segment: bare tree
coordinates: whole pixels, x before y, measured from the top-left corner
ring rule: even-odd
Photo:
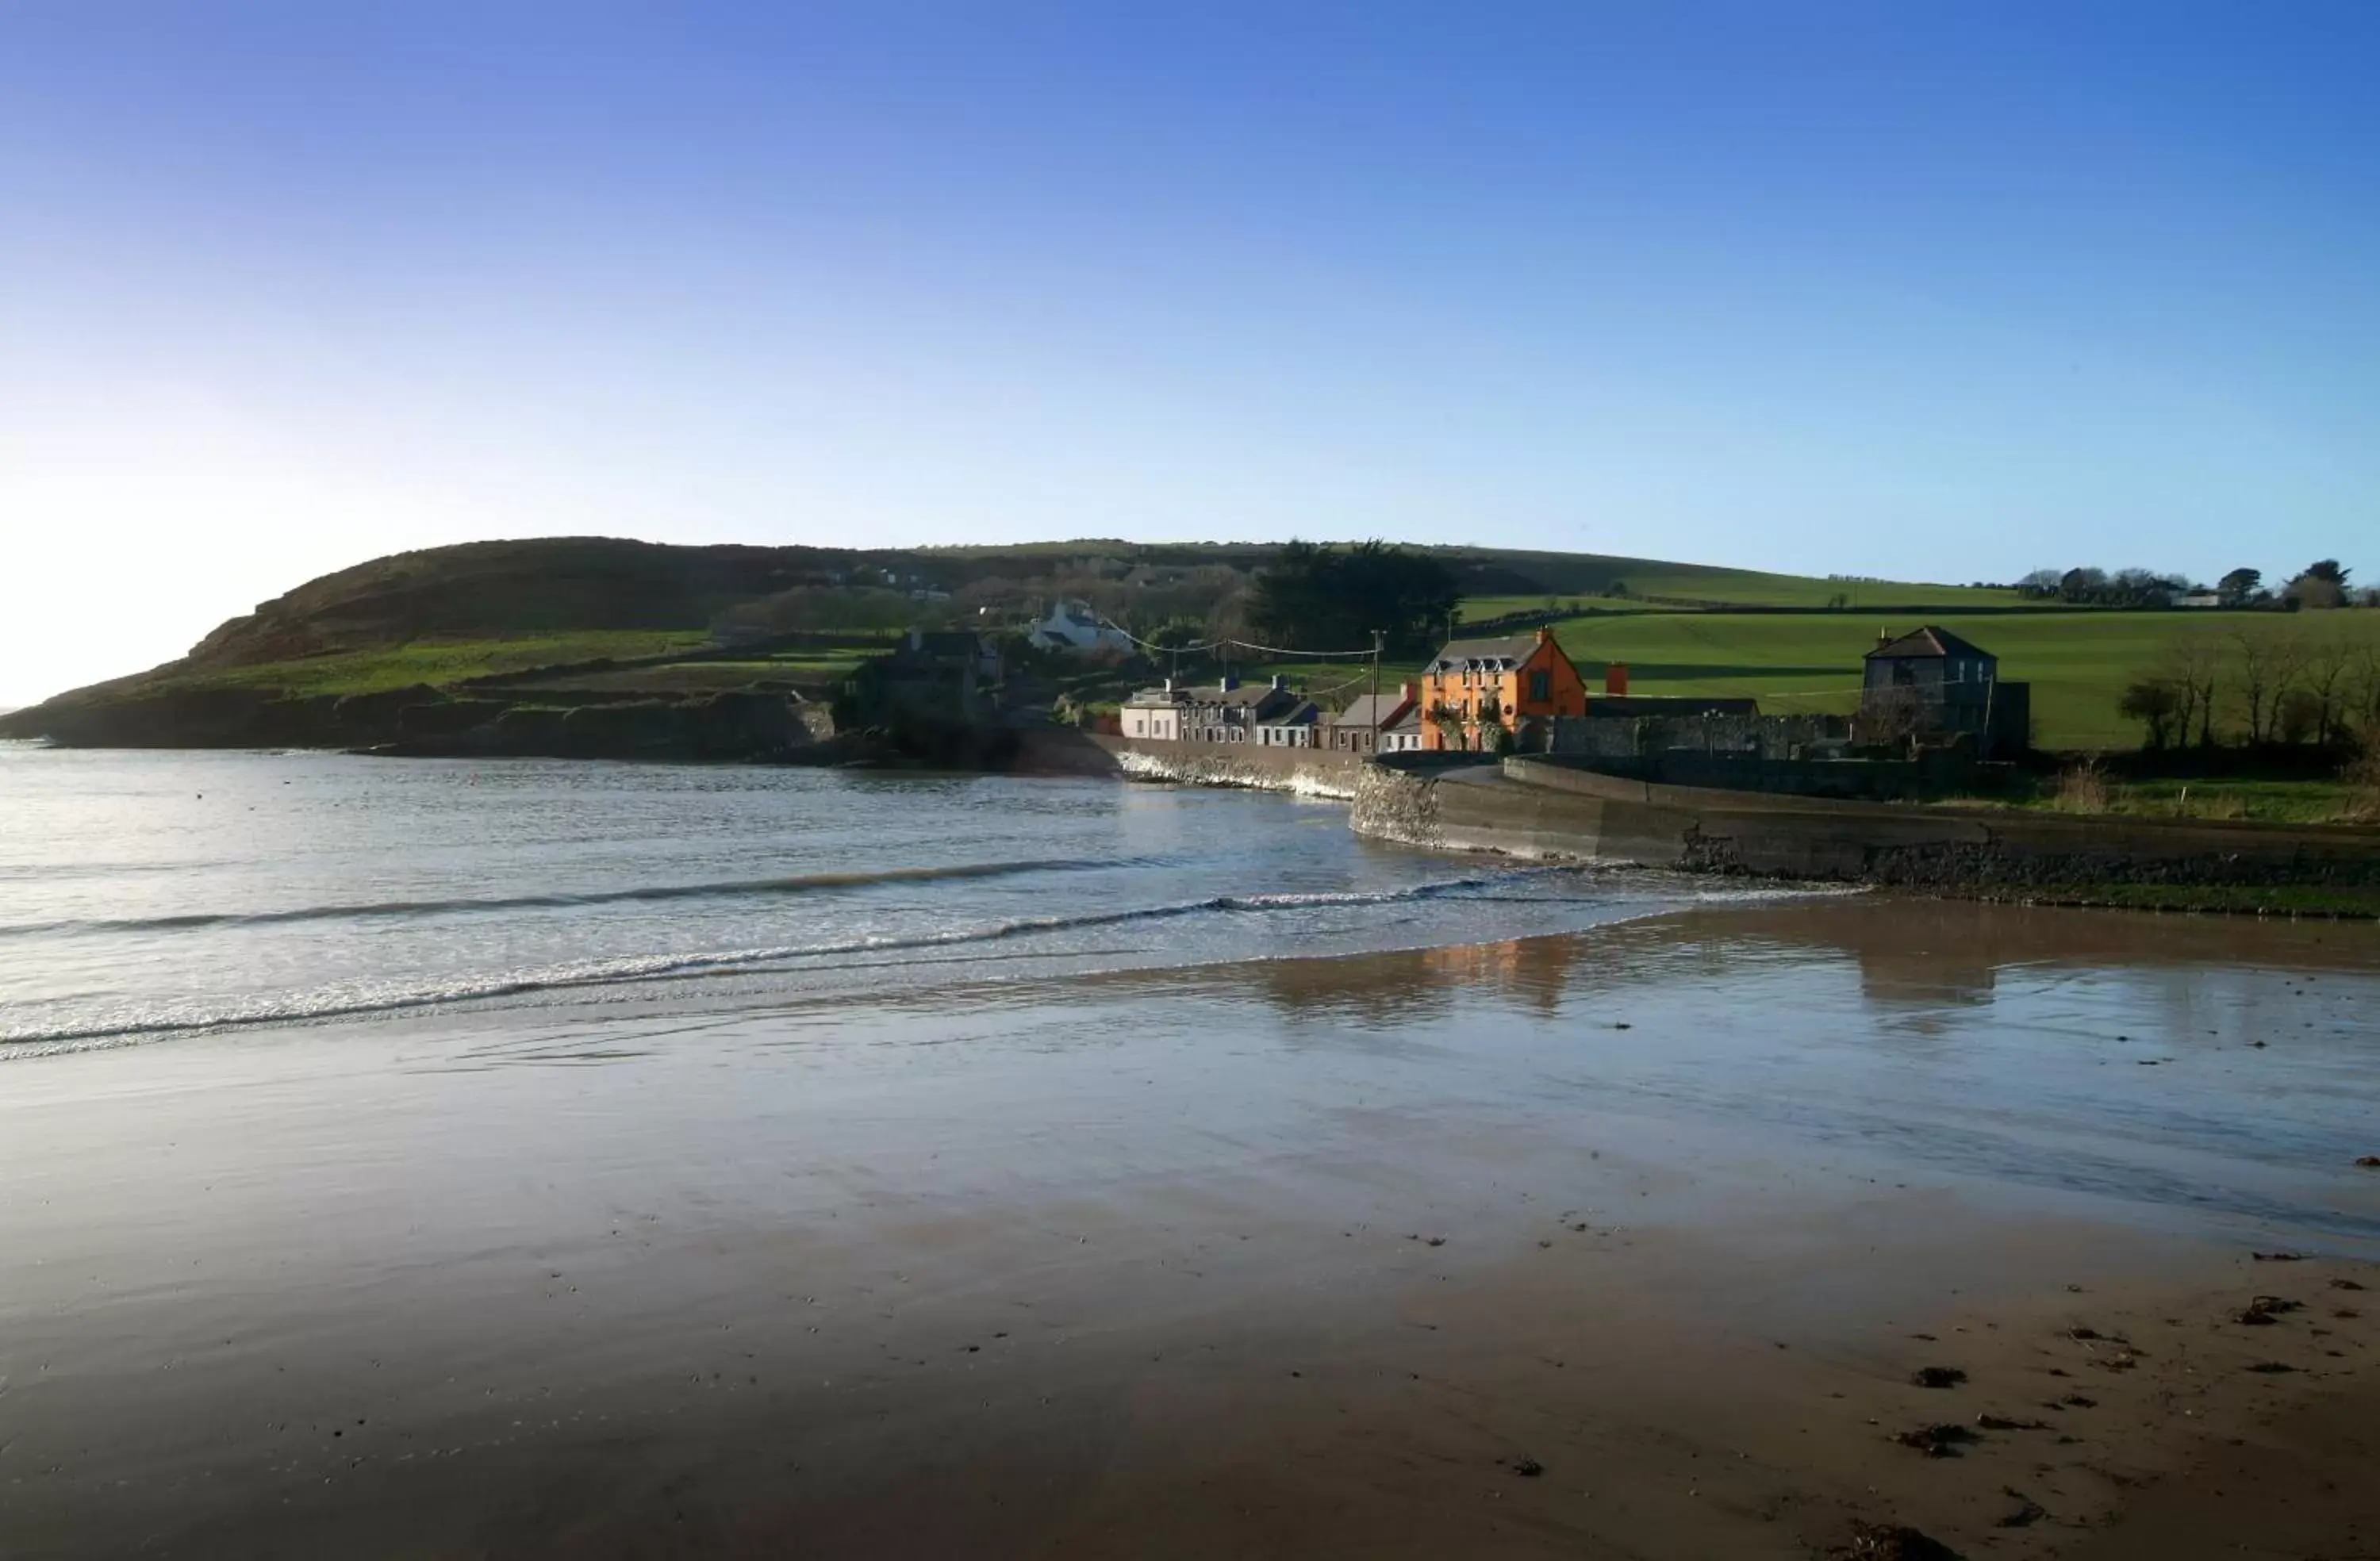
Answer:
[[[2344,736],[2353,697],[2357,659],[2354,647],[2340,634],[2324,634],[2304,647],[2301,688],[2310,701],[2314,740],[2320,745],[2328,746]]]
[[[2282,716],[2301,693],[2301,684],[2309,662],[2312,642],[2308,631],[2297,624],[2285,624],[2273,635],[2270,661],[2274,677],[2272,736],[2281,737]],[[2301,711],[2304,708],[2302,700],[2298,701]]]
[[[2351,696],[2350,717],[2367,748],[2380,750],[2380,643],[2367,643],[2359,647],[2355,657],[2356,668]]]
[[[2176,744],[2188,744],[2193,719],[2198,726],[2197,744],[2202,747],[2213,746],[2217,686],[2224,659],[2222,647],[2204,634],[2185,633],[2169,641],[2161,658],[2157,675],[2174,686],[2180,696],[2181,707],[2177,717],[2175,735]]]
[[[1867,690],[1852,728],[1859,743],[1876,745],[1901,745],[1917,732],[1921,723],[1922,709],[1914,688],[1904,686],[1888,686]]]
[[[2297,635],[2241,628],[2229,635],[2234,680],[2246,705],[2248,742],[2260,745],[2277,737],[2282,706],[2304,661],[2303,643]]]

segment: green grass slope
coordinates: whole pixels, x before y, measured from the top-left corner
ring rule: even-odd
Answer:
[[[595,631],[494,637],[424,638],[395,645],[228,666],[186,665],[147,677],[149,688],[251,687],[273,689],[293,696],[370,693],[419,684],[446,685],[470,679],[603,659],[628,660],[691,650],[708,640],[704,631]]]
[[[439,684],[607,658],[634,661],[693,649],[719,613],[740,603],[826,580],[880,580],[882,570],[951,592],[990,580],[1022,586],[1033,600],[1065,580],[1117,578],[1132,565],[1260,567],[1278,550],[1267,543],[1143,544],[1082,539],[988,548],[903,550],[670,546],[609,538],[567,538],[472,544],[390,556],[313,580],[222,625],[181,661],[67,696],[70,702],[102,702],[140,692],[228,685],[317,696]],[[2059,611],[1962,619],[1960,610],[2014,605],[2014,593],[1965,587],[1850,581],[1598,554],[1473,548],[1429,548],[1472,588],[1466,619],[1578,601],[1594,610],[1560,624],[1565,645],[1596,672],[1608,659],[1630,661],[1639,692],[1754,695],[1771,709],[1847,709],[1855,697],[1861,657],[1881,627],[1908,628],[1922,616],[1957,628],[2002,655],[2006,676],[2034,680],[2043,741],[2058,745],[2116,746],[2133,738],[2112,710],[2117,689],[2177,632],[2220,631],[2218,622],[2179,614]],[[1368,664],[1284,667],[1334,706],[1369,686]],[[1867,614],[1807,611],[1773,616],[1694,610],[1698,603],[1812,609],[1840,596],[1871,610]],[[852,657],[830,653],[764,670],[778,676],[826,678]],[[709,686],[729,669],[683,675],[639,672],[621,686]],[[1875,615],[1886,604],[1912,610],[1908,619]],[[2317,616],[2380,623],[2380,614],[2341,613]],[[1600,595],[1623,582],[1630,599]],[[1645,596],[1684,604],[1657,609]]]
[[[1838,605],[1853,608],[1916,607],[1944,609],[2023,606],[2025,599],[2013,590],[1998,587],[1865,580],[1848,580],[1646,563],[1640,568],[1617,567],[1632,562],[1613,560],[1612,580],[1627,587],[1627,598],[1595,597],[1592,605],[1601,610],[1679,610],[1692,604],[1819,609]],[[1464,616],[1477,620],[1507,612],[1544,610],[1550,599],[1562,605],[1593,593],[1499,594],[1465,599]]]
[[[1943,611],[1890,619],[1854,613],[1766,615],[1682,611],[1634,612],[1567,618],[1553,624],[1563,647],[1597,688],[1607,662],[1626,661],[1633,694],[1754,696],[1770,712],[1848,712],[1857,706],[1864,656],[1883,634],[1931,623],[1950,629],[1999,657],[2003,678],[2031,683],[2037,740],[2045,748],[2112,750],[2137,746],[2141,729],[2117,715],[2116,702],[2126,681],[2154,665],[2180,636],[2224,638],[2242,629],[2342,637],[2380,648],[2380,611],[2296,613],[2284,621],[2270,613],[2122,611],[2077,610],[1985,615]],[[1354,680],[1357,693],[1368,687],[1369,668],[1360,663],[1302,664],[1283,661],[1249,669],[1254,675],[1282,672],[1316,691]],[[1384,669],[1384,686],[1415,674],[1415,667]]]

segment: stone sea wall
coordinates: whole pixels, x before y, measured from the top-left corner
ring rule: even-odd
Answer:
[[[1360,756],[1327,750],[1150,741],[1099,734],[1091,739],[1113,756],[1119,772],[1135,779],[1192,784],[1281,791],[1304,795],[1345,800],[1354,798],[1365,767]]]
[[[1162,782],[1279,791],[1341,800],[1354,798],[1366,767],[1359,756],[1331,751],[1141,740],[1062,728],[1025,733],[1014,768],[1026,773],[1105,775]]]

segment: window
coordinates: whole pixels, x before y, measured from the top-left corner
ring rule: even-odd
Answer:
[[[1536,671],[1529,673],[1528,698],[1535,702],[1548,702],[1552,696],[1552,678],[1549,671]]]

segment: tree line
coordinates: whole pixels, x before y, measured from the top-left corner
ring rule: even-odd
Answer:
[[[2311,744],[2326,747],[2380,744],[2380,639],[2354,638],[2268,623],[2247,624],[2222,635],[2196,634],[2176,636],[2154,666],[2127,684],[2118,700],[2119,714],[2143,724],[2143,746],[2151,750],[2240,743],[2251,746]]]
[[[2123,608],[2166,607],[2190,597],[2213,597],[2220,607],[2234,609],[2331,609],[2348,606],[2380,606],[2380,590],[2351,587],[2349,570],[2335,559],[2317,560],[2276,587],[2268,587],[2263,572],[2251,566],[2229,570],[2211,587],[2174,574],[2136,567],[2109,572],[2094,566],[2036,570],[2019,580],[2015,588],[2025,597],[2075,604]]]

